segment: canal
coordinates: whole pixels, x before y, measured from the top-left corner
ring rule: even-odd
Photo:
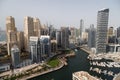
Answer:
[[[76,56],[74,57],[69,57],[67,63],[68,61],[68,65],[56,71],[52,72],[39,76],[36,77],[31,79],[32,80],[72,80],[72,73],[78,71],[85,71],[89,72],[90,65],[88,60],[87,59],[88,54],[83,51],[79,50],[76,52]]]

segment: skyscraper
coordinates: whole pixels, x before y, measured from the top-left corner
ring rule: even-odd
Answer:
[[[34,18],[33,23],[34,21],[34,36],[36,36],[40,37],[41,33],[41,26],[40,22],[38,18]]]
[[[29,41],[30,44],[29,48],[30,46],[30,50],[32,62],[37,62],[37,63],[42,61],[45,60],[50,57],[51,53],[51,47],[50,38],[51,37],[42,35],[39,37],[35,36],[31,36],[30,39],[30,43]]]
[[[48,27],[44,24],[45,25],[41,25],[41,35],[48,35]]]
[[[117,38],[120,38],[120,27],[118,27],[117,30]]]
[[[24,49],[24,35],[23,31],[18,31],[17,34],[17,42],[19,43],[17,43],[20,50],[21,51],[25,50]]]
[[[96,33],[96,29],[95,29],[93,24],[91,24],[89,29],[88,30],[88,47],[90,48],[95,47],[95,41],[96,37],[95,39]]]
[[[50,57],[51,53],[51,49],[50,36],[41,35],[40,40],[40,52],[42,55],[43,60],[49,57]]]
[[[97,20],[97,28],[96,41],[96,49],[97,53],[106,53],[106,47],[107,39],[107,35],[108,21],[109,13],[109,9],[105,9],[98,11]]]
[[[51,40],[51,53],[56,53],[57,49],[57,41],[55,40]]]
[[[61,27],[61,44],[63,49],[65,49],[69,47],[69,33],[70,35],[69,28],[67,27]]]
[[[80,37],[82,37],[82,33],[84,30],[84,22],[81,18],[80,23]]]
[[[15,68],[19,67],[20,61],[20,52],[18,47],[16,46],[18,45],[14,45],[11,49],[11,52],[12,64],[14,67]]]
[[[54,29],[53,25],[49,25],[48,28],[48,33],[50,37],[50,39],[54,40],[56,37],[56,29]]]
[[[60,31],[56,31],[56,35],[57,47],[60,48],[61,48],[61,44],[62,46],[61,41],[61,31],[59,30]]]
[[[114,32],[112,31],[114,31],[113,27],[109,27],[108,32],[108,37],[111,36],[113,36]]]
[[[29,44],[30,46],[29,42],[30,36],[34,36],[34,29],[33,18],[32,17],[28,17],[28,16],[24,18],[24,42],[25,50],[28,51],[29,51]]]
[[[38,39],[39,40],[37,36],[31,36],[30,39],[30,48],[31,58],[33,62],[40,62],[41,60],[41,56],[39,51],[37,50],[40,50],[40,47],[38,47],[38,41],[39,43]]]
[[[12,16],[8,16],[6,20],[6,27],[7,41],[7,47],[8,55],[10,55],[11,51],[11,47],[15,44],[17,44],[17,30],[15,26],[15,21],[13,17]]]
[[[75,30],[76,31],[74,27],[70,27],[70,31],[69,42],[71,43],[75,43],[76,39],[76,35],[75,32],[76,34]]]

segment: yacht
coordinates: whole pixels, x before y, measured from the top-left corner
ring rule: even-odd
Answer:
[[[76,52],[79,50],[75,49]]]

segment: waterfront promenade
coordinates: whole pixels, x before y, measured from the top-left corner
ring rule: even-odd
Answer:
[[[57,57],[61,63],[59,64],[61,65],[55,68],[53,68],[43,72],[39,72],[32,74],[31,74],[28,76],[23,77],[23,78],[17,80],[21,80],[25,79],[25,80],[33,78],[37,76],[38,76],[48,73],[58,70],[67,65],[67,63],[65,57],[71,57],[76,55],[74,54],[76,53],[72,52],[69,54],[60,55]]]
[[[65,57],[71,57],[76,55],[74,54],[76,53],[72,52],[69,54],[63,54],[58,56],[57,58],[58,58],[60,62],[60,66],[56,67],[57,68],[52,68],[48,70],[43,72],[39,72],[32,74],[31,74],[28,76],[23,77],[17,80],[21,80],[25,79],[25,80],[33,78],[41,75],[55,71],[61,69],[63,66],[64,68],[64,64],[66,67],[67,63]]]
[[[64,61],[59,59],[61,63],[59,67],[53,68],[43,72],[39,72],[32,74],[31,74],[28,76],[23,77],[17,80],[25,80],[30,79],[34,77],[42,75],[47,73],[61,69],[64,65]]]
[[[83,46],[79,48],[89,54],[93,54],[87,47]]]
[[[20,68],[16,69],[15,68],[13,72],[11,71],[7,71],[0,74],[0,78],[1,77],[9,75],[21,73],[28,70],[38,66],[40,64],[33,64]]]
[[[30,79],[34,77],[42,75],[50,72],[55,71],[61,68],[65,65],[66,66],[67,65],[66,58],[64,57],[68,57],[75,56],[75,54],[76,53],[72,52],[68,54],[62,54],[57,56],[58,59],[60,63],[59,64],[59,65],[54,68],[49,68],[45,70],[41,70],[45,67],[41,66],[43,65],[37,64],[36,63],[31,65],[16,69],[15,68],[13,72],[11,71],[4,72],[1,74],[0,75],[1,78],[4,79],[7,77],[14,76],[16,76],[16,80],[23,80]],[[24,76],[18,77],[17,76],[18,76],[22,74]],[[45,63],[43,64],[49,67],[49,65],[48,65]],[[27,74],[30,72],[30,73],[28,76]]]

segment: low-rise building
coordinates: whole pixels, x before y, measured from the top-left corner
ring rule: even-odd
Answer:
[[[0,67],[0,72],[6,71],[10,70],[10,64],[1,64]]]
[[[57,41],[55,40],[51,40],[51,53],[56,53],[57,49]]]
[[[20,63],[20,51],[17,45],[14,45],[11,49],[11,54],[12,62],[12,66],[15,68],[20,67],[18,66]]]

